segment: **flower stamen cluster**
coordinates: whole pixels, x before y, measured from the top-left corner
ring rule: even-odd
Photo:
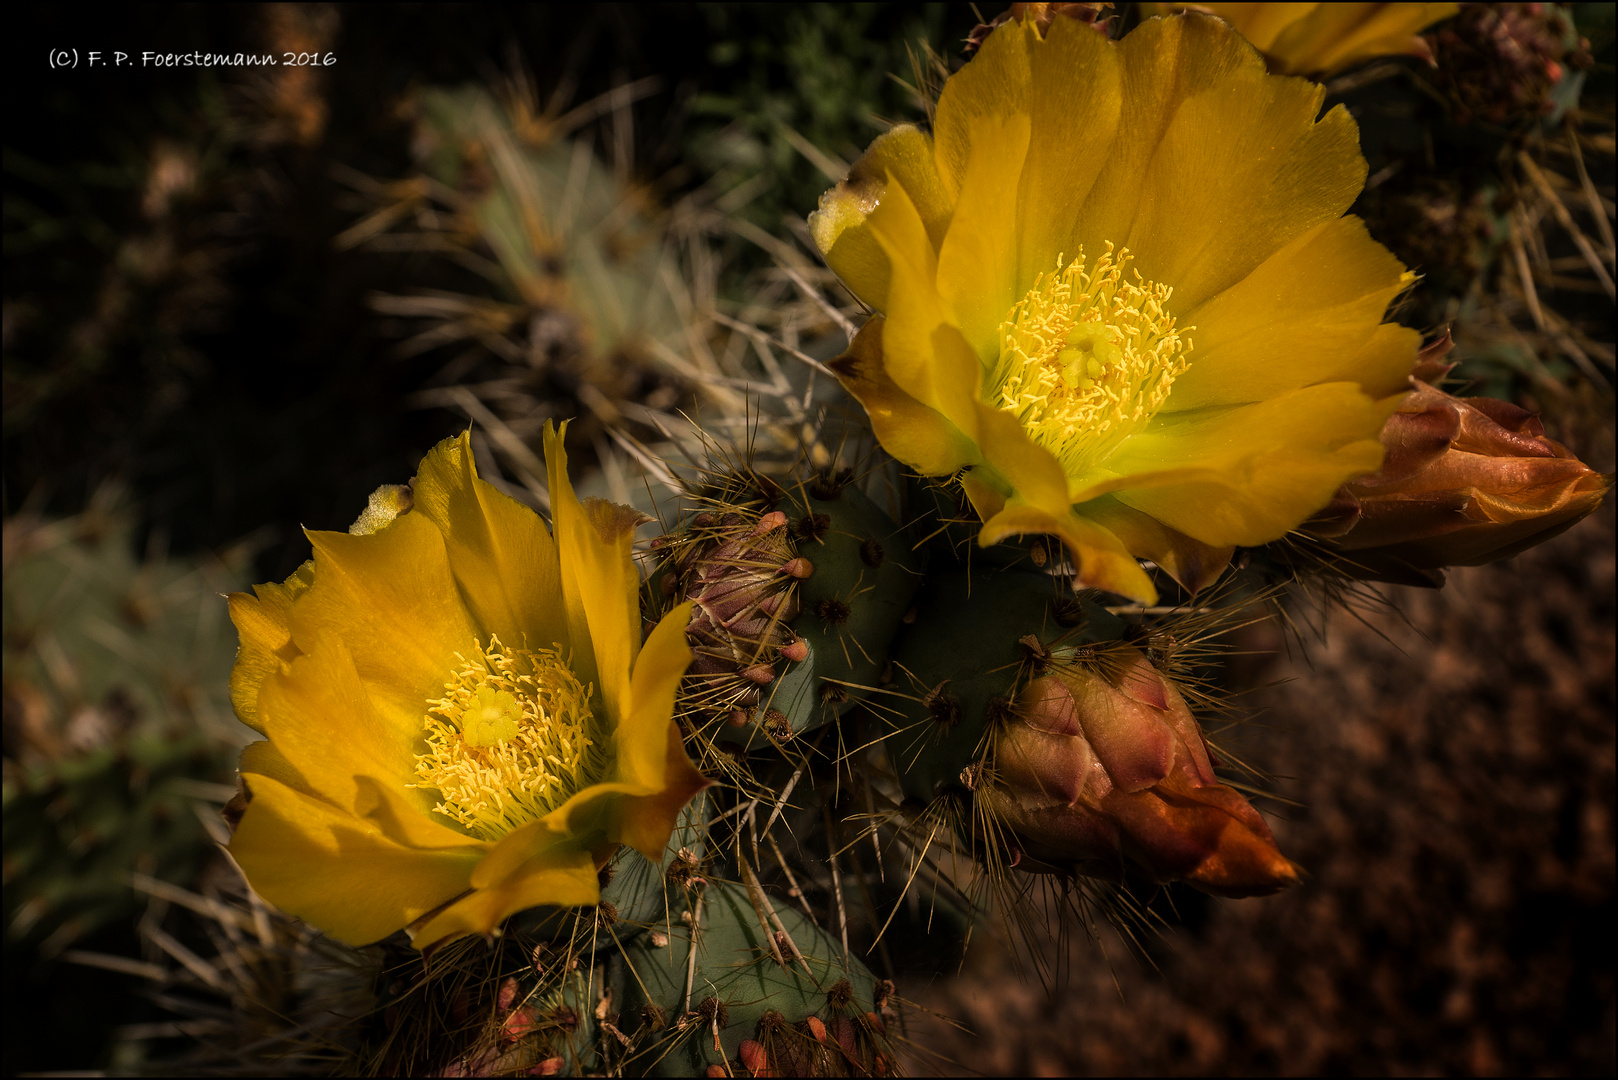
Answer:
[[[1089,270],[1082,249],[1073,261],[1037,278],[1029,292],[1013,307],[1000,327],[1001,351],[990,385],[992,403],[1015,414],[1033,441],[1055,455],[1069,477],[1082,475],[1105,460],[1122,442],[1145,427],[1168,398],[1175,380],[1188,369],[1192,345],[1165,308],[1173,287],[1147,281],[1135,270],[1133,284],[1124,278],[1131,257],[1126,248],[1115,251],[1111,242]]]
[[[601,751],[590,733],[595,719],[589,704],[594,688],[582,685],[556,650],[506,647],[495,635],[469,659],[457,652],[459,667],[445,687],[443,696],[430,703],[424,721],[428,753],[417,755],[415,787],[437,788],[444,800],[433,808],[483,839],[495,840],[559,807],[580,788],[582,776],[599,774],[599,766],[590,759]]]

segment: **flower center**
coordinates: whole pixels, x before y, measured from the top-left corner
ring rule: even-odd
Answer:
[[[1120,443],[1143,428],[1167,399],[1176,378],[1188,369],[1191,346],[1164,307],[1173,288],[1144,280],[1137,271],[1132,284],[1123,278],[1130,254],[1110,244],[1088,271],[1082,249],[1077,259],[1037,279],[1032,289],[1013,307],[1000,327],[1001,349],[989,387],[989,403],[1015,414],[1031,438],[1058,458],[1070,478],[1103,464]]]
[[[589,735],[594,718],[589,705],[592,689],[582,685],[556,651],[508,648],[493,636],[486,647],[477,648],[471,659],[457,653],[461,665],[446,685],[443,697],[429,703],[425,719],[427,752],[416,756],[416,787],[437,788],[444,800],[433,808],[484,839],[495,840],[559,807],[582,786],[585,775],[602,775],[599,749]]]

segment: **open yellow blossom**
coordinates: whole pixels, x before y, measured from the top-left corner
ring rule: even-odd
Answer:
[[[1383,454],[1377,435],[1413,364],[1420,336],[1381,319],[1412,275],[1346,211],[1366,179],[1354,121],[1341,107],[1319,117],[1323,91],[1307,81],[1270,75],[1253,49],[1220,20],[1194,14],[1149,20],[1116,45],[1071,20],[1056,19],[1043,37],[1032,21],[1004,24],[943,88],[932,135],[903,124],[878,139],[810,219],[815,242],[851,291],[877,311],[833,368],[864,406],[883,448],[924,475],[958,475],[981,519],[984,545],[1025,533],[1057,534],[1069,547],[1083,583],[1152,602],[1157,590],[1136,559],[1152,559],[1192,590],[1219,574],[1235,546],[1274,541],[1328,502],[1341,482],[1376,470]]]
[[[638,513],[600,500],[578,501],[568,481],[560,434],[546,430],[555,536],[537,515],[477,478],[467,436],[443,442],[423,460],[409,497],[367,512],[349,533],[309,532],[315,556],[287,581],[229,597],[241,644],[232,680],[232,700],[241,719],[267,738],[244,749],[239,767],[249,800],[230,850],[264,898],[346,942],[363,945],[407,926],[420,949],[461,935],[490,933],[509,915],[532,906],[595,904],[598,869],[621,843],[660,861],[680,808],[706,783],[689,762],[672,712],[677,685],[692,657],[684,635],[689,605],[671,611],[642,645],[637,576],[630,550]]]
[[[1431,50],[1419,31],[1459,12],[1458,3],[1147,3],[1142,6],[1149,15],[1189,9],[1214,14],[1234,27],[1268,59],[1272,71],[1280,74],[1326,76],[1382,56],[1409,55],[1432,62]]]

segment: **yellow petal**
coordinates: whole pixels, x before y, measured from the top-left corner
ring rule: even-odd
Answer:
[[[1048,534],[1060,537],[1073,558],[1079,581],[1084,587],[1101,589],[1126,596],[1145,604],[1155,604],[1158,594],[1148,575],[1117,537],[1100,525],[1070,512],[1055,515],[1040,507],[1023,504],[1014,499],[985,523],[979,541],[986,547],[1014,535]]]
[[[615,723],[627,707],[631,666],[637,651],[640,634],[638,599],[639,579],[631,554],[634,527],[645,518],[635,511],[596,499],[581,505],[568,479],[563,441],[566,424],[560,432],[547,423],[544,439],[553,513],[572,648],[572,668],[582,681],[594,683],[601,693],[607,716]]]
[[[935,161],[943,189],[952,206],[959,198],[972,154],[973,131],[981,119],[999,120],[1025,112],[1030,82],[1030,49],[1040,40],[1032,23],[1009,23],[987,38],[972,61],[948,79],[941,93],[935,115]]]
[[[1426,27],[1459,11],[1455,3],[1324,3],[1304,19],[1297,20],[1283,30],[1265,50],[1273,57],[1277,72],[1305,75],[1334,72],[1377,57],[1402,54],[1427,55],[1417,34]]]
[[[1197,15],[1147,21],[1120,43],[1125,121],[1078,219],[1077,241],[1092,255],[1109,242],[1127,246],[1137,259],[1135,268],[1148,279],[1174,286],[1174,311],[1186,310],[1237,281],[1283,245],[1312,226],[1341,214],[1364,184],[1365,164],[1358,151],[1357,128],[1345,110],[1337,109],[1316,125],[1322,89],[1306,82],[1269,77],[1253,48],[1220,20]]]
[[[366,945],[400,929],[466,889],[470,874],[484,851],[470,840],[464,849],[420,850],[407,846],[374,825],[266,775],[252,774],[248,780],[252,798],[229,849],[260,895],[279,908],[316,925],[332,937],[352,945]]]
[[[635,666],[632,689],[633,709],[623,720],[617,733],[619,776],[626,781],[650,786],[649,794],[627,797],[616,809],[608,839],[630,845],[654,863],[660,861],[679,814],[687,802],[710,783],[693,766],[686,753],[677,722],[672,719],[677,687],[693,657],[685,633],[691,606],[685,603],[668,612],[649,636]]]
[[[262,584],[254,587],[254,594],[234,593],[227,597],[231,618],[238,631],[240,642],[230,681],[231,703],[239,719],[262,735],[264,730],[258,715],[258,694],[264,680],[282,669],[284,663],[297,654],[290,631],[290,615],[293,602],[308,588],[313,579],[313,562],[306,562],[282,584]]]
[[[1126,238],[1096,237],[1122,243],[1137,257],[1136,269],[1148,279],[1173,285],[1172,311],[1189,310],[1241,280],[1277,251],[1312,228],[1342,215],[1365,184],[1366,164],[1359,151],[1357,124],[1342,105],[1315,122],[1325,90],[1307,81],[1266,76],[1256,63],[1211,89],[1183,102],[1170,122],[1141,181],[1139,210]],[[1233,54],[1250,50],[1236,35],[1227,33],[1217,47]]]
[[[422,461],[414,486],[414,512],[431,520],[444,535],[451,568],[485,637],[496,633],[506,645],[534,648],[565,647],[568,640],[557,550],[549,531],[538,515],[477,477],[468,432],[439,444]]]
[[[272,778],[286,786],[305,794],[315,794],[309,785],[273,744],[267,741],[255,741],[242,748],[237,769],[242,774],[254,773]]]
[[[658,790],[665,780],[660,771],[651,783],[613,780],[591,784],[574,793],[565,803],[542,818],[516,828],[496,842],[471,876],[471,886],[482,889],[499,887],[530,864],[533,859],[562,844],[582,850],[608,849],[621,841],[615,835],[625,804],[649,797],[668,796],[670,792]],[[669,723],[670,736],[679,747],[682,761],[685,755],[676,725]],[[671,821],[658,843],[666,846],[673,825]],[[692,791],[680,803],[681,807],[691,797]],[[660,859],[662,848],[657,849],[654,858]],[[697,790],[708,783],[703,779]]]
[[[609,828],[609,837],[633,848],[650,861],[661,862],[673,830],[686,804],[711,783],[697,771],[690,761],[676,725],[670,723],[666,735],[660,789],[645,795],[627,796],[614,806]]]
[[[593,812],[599,813],[599,806],[621,795],[617,784],[595,784],[577,793],[562,806],[543,817],[518,827],[496,842],[469,879],[473,889],[496,888],[529,866],[534,858],[561,845],[569,845],[580,850],[587,850],[605,842],[605,832],[591,823],[582,828],[576,827]]]
[[[311,651],[293,661],[286,672],[267,681],[260,698],[265,729],[279,754],[301,776],[309,791],[357,816],[376,815],[397,823],[388,834],[418,846],[458,845],[473,842],[431,811],[439,797],[434,789],[411,788],[425,713],[425,701],[414,716],[377,709],[342,641],[328,635],[312,642]]]
[[[667,731],[678,728],[673,719],[676,688],[694,657],[684,632],[693,606],[690,602],[677,605],[662,618],[648,637],[635,664],[631,685],[630,706],[620,718],[615,734],[618,778],[627,782],[659,785],[663,782],[664,766],[662,744]]]
[[[1379,400],[1401,395],[1409,386],[1408,377],[1421,350],[1421,335],[1415,330],[1393,323],[1379,324],[1344,367],[1343,378],[1354,378],[1370,396]],[[1404,380],[1394,380],[1393,374],[1400,371],[1405,373]]]
[[[1203,3],[1194,5],[1197,9],[1209,11],[1230,23],[1259,50],[1265,51],[1283,31],[1295,24],[1323,5],[1319,3],[1248,2],[1244,3]],[[1187,5],[1171,3],[1149,3],[1142,6],[1146,15],[1159,15],[1186,9]]]
[[[1117,51],[1103,36],[1074,20],[1057,17],[1048,30],[1043,45],[1030,48],[1030,79],[1026,105],[1031,123],[1031,136],[1017,194],[1018,283],[1023,290],[1030,287],[1038,274],[1051,271],[1060,257],[1071,261],[1077,254],[1075,238],[1080,211],[1103,165],[1107,162],[1118,130],[1123,100]]]
[[[1026,287],[1019,282],[1017,268],[1017,185],[1029,145],[1030,123],[1027,114],[975,117],[971,124],[969,155],[956,210],[938,257],[937,288],[979,361],[992,363],[1000,351],[1000,324]]]
[[[1068,479],[1061,465],[1051,453],[1033,441],[1014,414],[979,404],[978,440],[987,466],[1003,478],[1007,490],[1015,491],[1023,501],[1043,507],[1052,514],[1059,515],[1071,504]]]
[[[969,437],[976,437],[977,401],[982,362],[953,323],[937,286],[937,259],[922,222],[904,187],[894,181],[868,225],[891,262],[892,280],[883,333],[884,365],[893,382],[917,400],[943,414]]]
[[[1384,453],[1376,434],[1398,403],[1397,397],[1374,402],[1351,383],[1333,383],[1299,389],[1262,403],[1231,409],[1161,416],[1121,448],[1109,464],[1133,482],[1115,492],[1118,500],[1206,544],[1248,546],[1275,540],[1326,504],[1342,482],[1377,471]],[[1160,470],[1176,482],[1162,484],[1151,475]]]
[[[1103,250],[1105,242],[1123,243],[1142,208],[1142,181],[1168,126],[1185,100],[1208,90],[1222,80],[1237,78],[1250,83],[1264,72],[1262,60],[1223,23],[1210,17],[1190,15],[1145,21],[1116,45],[1122,101],[1117,136],[1107,152],[1106,160],[1078,214],[1073,249],[1082,244],[1092,258]]]
[[[859,300],[878,310],[885,308],[889,279],[888,261],[864,223],[879,203],[891,174],[905,187],[922,218],[933,247],[941,245],[952,208],[944,193],[935,167],[932,139],[913,125],[900,124],[878,138],[852,167],[848,177],[821,197],[819,209],[809,217],[810,231],[828,264]]]
[[[1271,60],[1271,69],[1279,74],[1326,75],[1380,56],[1407,55],[1431,58],[1419,31],[1457,12],[1455,3],[1150,3],[1142,5],[1148,15],[1191,8],[1212,13],[1228,22]]]
[[[541,905],[570,906],[595,905],[600,899],[596,861],[590,852],[565,839],[537,853],[497,885],[476,889],[426,922],[412,933],[412,946],[423,951],[463,935],[488,935],[512,914]]]
[[[982,522],[990,520],[1005,509],[1007,498],[1012,492],[1010,485],[1005,483],[1003,478],[993,474],[992,470],[974,469],[964,473],[958,478],[971,506]]]
[[[470,845],[486,852],[491,846],[491,842],[470,836],[447,817],[424,809],[423,803],[437,804],[436,791],[428,788],[428,798],[418,802],[414,797],[416,789],[402,787],[397,779],[380,779],[366,775],[355,777],[356,795],[354,810],[357,816],[376,824],[384,834],[414,848],[426,850],[446,849],[465,850]]]
[[[1099,525],[1116,535],[1127,550],[1137,557],[1154,562],[1190,593],[1195,594],[1215,581],[1228,565],[1234,553],[1234,547],[1209,545],[1168,527],[1158,520],[1122,504],[1114,496],[1104,496],[1085,503],[1074,509],[1078,515]]]
[[[1394,297],[1413,280],[1395,256],[1370,238],[1359,218],[1347,217],[1320,224],[1279,251],[1239,282],[1183,316],[1181,325],[1194,325],[1190,369],[1176,380],[1164,412],[1261,401],[1277,394],[1315,383],[1355,381],[1377,399],[1399,391],[1413,366],[1420,335],[1393,327],[1379,333],[1401,337],[1409,352],[1387,350],[1361,355]]]
[[[290,617],[294,642],[307,652],[313,642],[326,634],[343,643],[371,700],[401,729],[413,724],[419,732],[427,701],[441,696],[448,674],[457,667],[456,653],[469,654],[477,635],[448,564],[442,534],[428,518],[411,512],[374,535],[358,536],[334,532],[308,532],[315,554],[315,582],[296,604]]]
[[[881,316],[873,316],[851,341],[847,351],[829,363],[846,389],[866,408],[875,437],[890,455],[914,468],[920,475],[948,475],[981,459],[977,445],[940,413],[912,397],[894,383],[884,367],[882,332],[885,321]]]

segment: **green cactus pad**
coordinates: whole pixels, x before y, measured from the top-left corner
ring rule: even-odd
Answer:
[[[648,585],[655,611],[674,599],[691,598],[699,604],[687,633],[699,655],[687,683],[687,702],[697,714],[726,717],[712,737],[731,745],[763,746],[788,740],[831,722],[878,686],[887,669],[888,649],[921,580],[921,565],[907,532],[845,477],[819,477],[790,489],[748,474],[727,476],[709,510],[692,515],[659,544],[668,554]]]
[[[810,650],[805,661],[787,662],[764,707],[781,713],[795,735],[830,722],[877,687],[886,667],[889,647],[921,581],[919,561],[905,532],[865,494],[849,484],[839,491],[822,487],[820,498],[813,490],[795,495],[793,526],[799,554],[813,561],[815,571],[799,586],[800,613],[791,625]]]
[[[1042,535],[1015,537],[987,547],[978,544],[982,523],[959,484],[952,480],[913,476],[906,477],[906,499],[914,517],[927,523],[922,539],[928,559],[978,569],[1000,569],[1013,567],[1036,572],[1052,560],[1062,557],[1061,544],[1055,537]]]
[[[1044,647],[1069,647],[1121,637],[1125,623],[1092,601],[1059,594],[1060,582],[1046,574],[1014,568],[965,570],[954,566],[929,579],[917,617],[894,646],[895,665],[907,675],[909,699],[894,697],[888,702],[901,713],[891,720],[896,730],[887,740],[888,753],[908,796],[928,803],[945,791],[962,785],[961,772],[980,759],[990,717],[1011,696],[1030,653],[1023,640],[1031,635]]]
[[[699,864],[706,850],[705,820],[708,803],[706,795],[698,795],[684,809],[670,838],[661,864],[653,864],[629,847],[622,848],[609,864],[612,878],[602,889],[602,902],[613,904],[618,922],[615,931],[620,942],[649,928],[669,925],[678,920],[678,910],[684,910],[684,891],[668,880],[669,872]]]
[[[678,920],[666,940],[644,935],[624,947],[621,970],[612,975],[615,1002],[620,1008],[619,1027],[631,1036],[634,1048],[623,1064],[627,1073],[668,1076],[701,1076],[709,1066],[745,1062],[744,1054],[768,1053],[789,1061],[811,1052],[830,1055],[838,1073],[861,1072],[854,1063],[884,1050],[879,1021],[869,1019],[880,1006],[877,979],[856,958],[842,958],[840,946],[799,912],[777,903],[775,911],[809,967],[788,958],[787,969],[773,959],[764,928],[744,888],[715,881],[706,887],[688,1010],[681,1012],[691,946],[688,925]],[[832,1036],[816,1044],[805,1031],[810,1018]],[[746,1076],[746,1069],[731,1065],[732,1072]],[[761,1049],[744,1047],[749,1040]]]

